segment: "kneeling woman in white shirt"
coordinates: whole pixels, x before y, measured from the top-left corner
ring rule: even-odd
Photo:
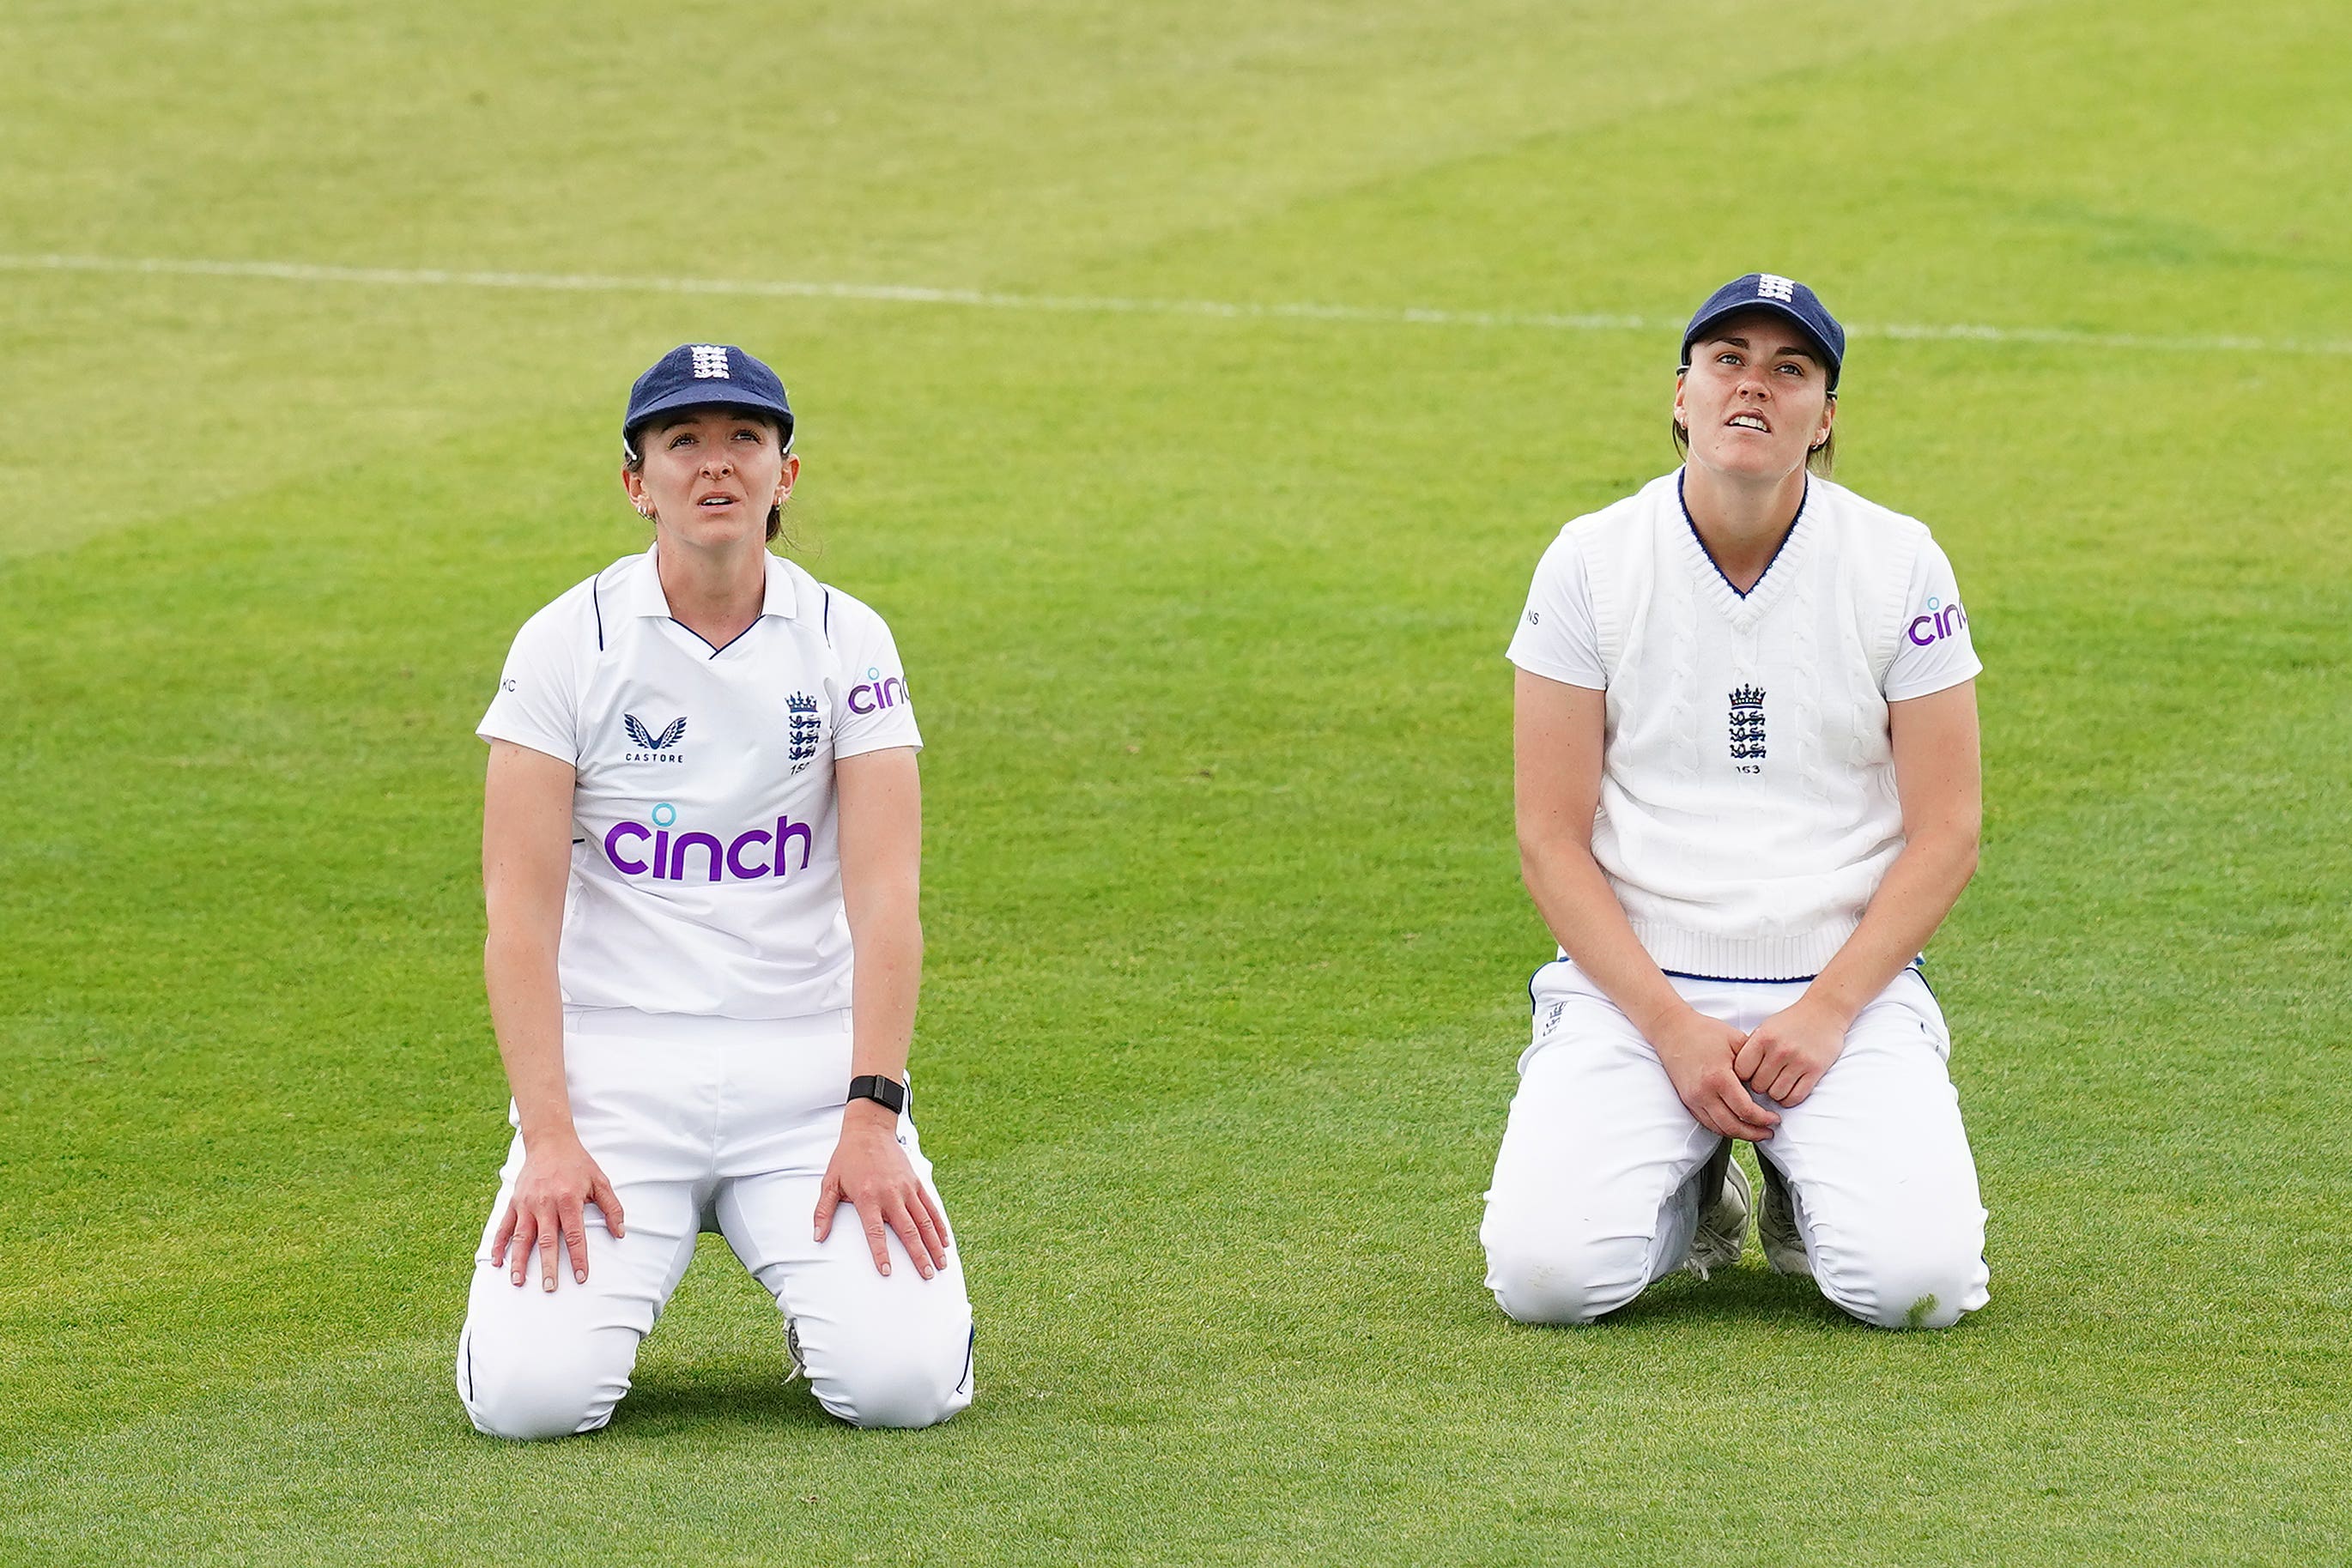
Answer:
[[[1530,983],[1535,1016],[1482,1225],[1490,1287],[1507,1313],[1527,1322],[1589,1322],[1677,1268],[1705,1275],[1741,1255],[1752,1198],[1729,1140],[1754,1144],[1767,1183],[1759,1226],[1766,1259],[1864,1322],[1888,1327],[1946,1327],[1988,1301],[1979,1183],[1946,1063],[1950,1037],[1915,960],[1974,872],[1980,816],[1975,657],[1949,565],[1924,528],[1826,479],[1845,334],[1811,290],[1782,277],[1751,273],[1711,296],[1685,329],[1673,411],[1684,467],[1564,529],[1544,556],[1514,640],[1517,822],[1526,882],[1560,950]]]
[[[479,733],[490,743],[485,806],[486,984],[517,1130],[479,1246],[456,1371],[459,1395],[477,1428],[503,1437],[551,1437],[601,1427],[628,1390],[635,1356],[708,1229],[720,1232],[786,1316],[785,1348],[826,1410],[858,1426],[921,1427],[947,1419],[972,1397],[971,1320],[959,1255],[906,1106],[906,1071],[920,968],[919,734],[892,636],[875,612],[767,550],[799,470],[785,390],[769,367],[732,346],[685,345],[665,356],[635,383],[624,421],[624,485],[655,540],[556,599],[520,630]]]

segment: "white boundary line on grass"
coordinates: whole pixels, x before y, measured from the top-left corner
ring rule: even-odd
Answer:
[[[0,271],[210,277],[310,283],[502,289],[540,292],[628,293],[806,298],[1068,313],[1157,315],[1391,325],[1554,330],[1672,330],[1682,320],[1627,315],[1369,307],[1303,302],[1260,303],[1044,295],[914,286],[789,280],[742,280],[450,269],[340,267],[292,262],[0,254]],[[2131,350],[2352,356],[2352,340],[2273,340],[2242,335],[2156,336],[2046,328],[1957,324],[1850,325],[1849,335],[1906,340],[1943,340]]]

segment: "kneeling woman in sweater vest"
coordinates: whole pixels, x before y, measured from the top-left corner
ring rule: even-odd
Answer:
[[[1924,527],[1827,480],[1844,332],[1809,287],[1754,273],[1711,296],[1685,329],[1673,411],[1684,467],[1563,529],[1543,557],[1514,641],[1517,823],[1526,882],[1560,950],[1532,979],[1533,1024],[1482,1225],[1490,1286],[1506,1312],[1525,1322],[1585,1322],[1623,1305],[1664,1273],[1727,1267],[1741,1254],[1752,1201],[1731,1141],[1753,1143],[1765,1180],[1759,1236],[1772,1268],[1810,1277],[1845,1312],[1882,1327],[1947,1327],[1988,1301],[1979,1184],[1946,1063],[1949,1035],[1916,959],[1976,864],[1980,810],[1975,657],[1950,566]]]

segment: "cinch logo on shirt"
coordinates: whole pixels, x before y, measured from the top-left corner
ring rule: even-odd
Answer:
[[[908,700],[905,681],[898,676],[884,678],[877,667],[869,667],[867,681],[852,687],[847,694],[847,706],[854,714],[866,715],[895,706]]]
[[[1926,647],[1967,627],[1968,618],[1958,601],[1939,607],[1939,600],[1931,597],[1927,601],[1926,612],[1913,619],[1906,632],[1909,641],[1915,645]]]
[[[715,835],[698,831],[670,832],[677,819],[676,807],[665,801],[651,809],[651,825],[632,821],[618,822],[604,836],[603,846],[609,862],[625,875],[662,881],[719,883],[731,878],[740,881],[785,876],[792,869],[807,870],[814,837],[811,826],[780,815],[773,827],[748,830],[724,843]],[[796,839],[800,851],[797,868],[788,863],[789,847]]]

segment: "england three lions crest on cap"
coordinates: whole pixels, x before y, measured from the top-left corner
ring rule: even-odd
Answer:
[[[775,423],[783,450],[791,451],[794,421],[782,384],[771,367],[732,344],[681,344],[662,356],[634,384],[621,426],[625,454],[634,461],[637,452],[635,437],[650,422],[667,413],[699,409],[724,408],[754,412]]]
[[[1692,317],[1683,334],[1679,367],[1688,369],[1693,343],[1736,315],[1759,310],[1781,317],[1799,328],[1811,341],[1826,371],[1830,392],[1836,392],[1845,350],[1845,331],[1810,287],[1783,275],[1759,272],[1741,275],[1716,290]]]

